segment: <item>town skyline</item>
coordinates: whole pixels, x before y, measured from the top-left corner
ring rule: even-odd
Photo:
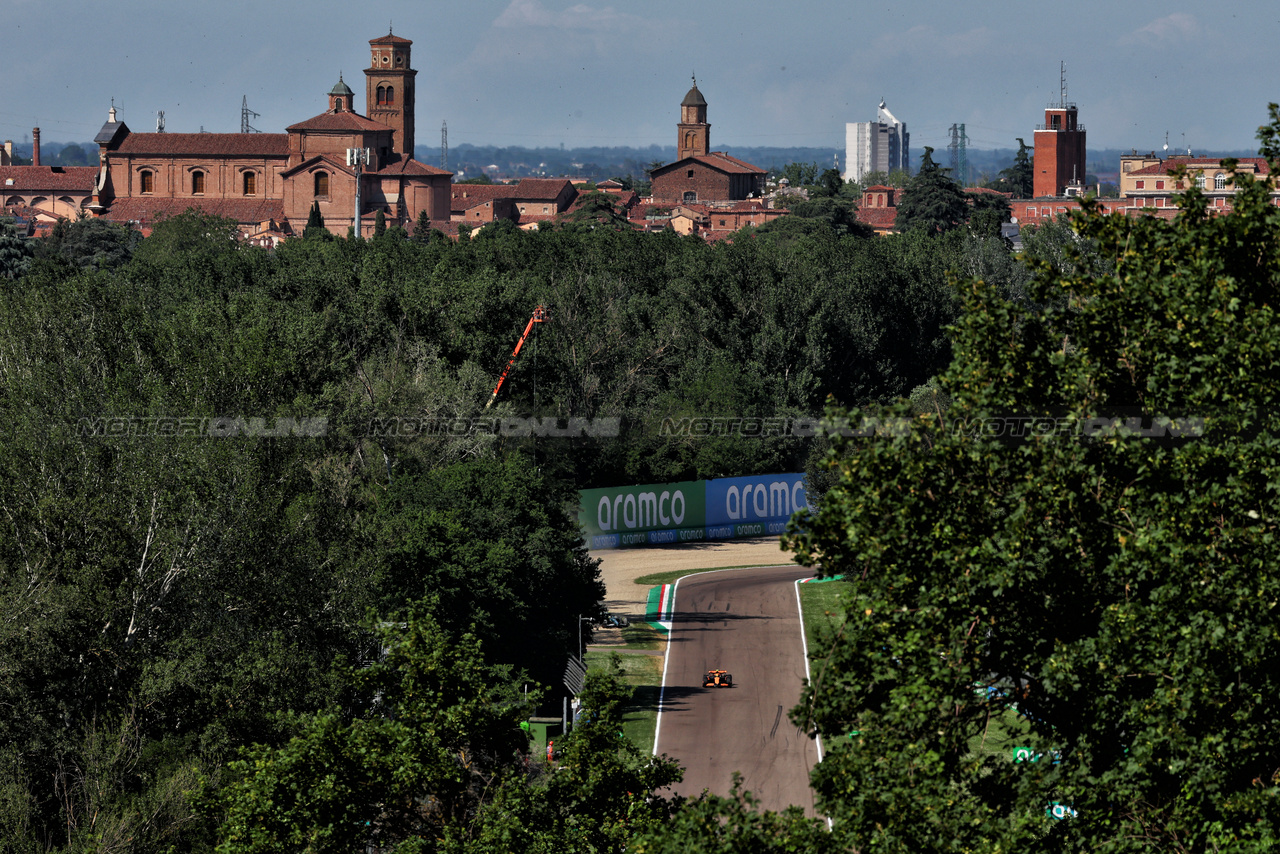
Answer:
[[[691,5],[655,0],[638,7],[563,0],[507,0],[431,7],[395,0],[361,15],[328,0],[301,6],[225,0],[198,9],[144,0],[114,6],[123,13],[103,21],[100,5],[78,0],[52,6],[29,0],[0,0],[10,88],[0,106],[0,138],[22,141],[38,126],[45,141],[76,142],[92,139],[113,103],[135,133],[154,130],[159,109],[169,132],[238,131],[242,98],[257,115],[250,121],[259,131],[276,132],[325,110],[325,94],[341,75],[362,95],[369,40],[391,31],[414,42],[418,145],[439,146],[441,122],[448,122],[450,144],[541,147],[672,145],[678,104],[694,75],[709,104],[712,149],[755,146],[828,148],[843,155],[845,123],[871,120],[881,97],[910,129],[913,161],[926,146],[945,150],[951,124],[964,123],[971,148],[1015,148],[1017,136],[1030,141],[1047,105],[1060,99],[1059,64],[1066,63],[1067,100],[1077,103],[1090,149],[1131,148],[1178,152],[1249,148],[1269,102],[1280,100],[1280,85],[1266,50],[1280,32],[1280,15],[1259,0],[1227,0],[1214,6],[1184,0],[1116,5],[1083,0],[1066,19],[1059,11],[998,0],[965,11],[935,0],[916,0],[885,9],[846,8],[805,0],[779,7],[750,2]]]

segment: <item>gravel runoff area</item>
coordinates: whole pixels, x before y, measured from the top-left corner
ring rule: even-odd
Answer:
[[[592,551],[592,556],[601,559],[601,574],[606,586],[606,605],[609,612],[628,616],[634,619],[643,619],[649,588],[634,583],[637,578],[650,574],[680,570],[696,571],[729,567],[788,565],[793,564],[791,552],[782,552],[778,538],[763,538],[723,541],[705,541],[678,545]],[[598,631],[598,642],[608,643],[605,631]]]

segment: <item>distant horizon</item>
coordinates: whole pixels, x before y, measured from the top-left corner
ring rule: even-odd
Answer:
[[[106,16],[97,0],[0,0],[5,27],[6,95],[0,106],[0,138],[19,140],[39,125],[46,141],[93,139],[113,104],[134,131],[151,132],[163,110],[169,132],[236,132],[246,98],[253,127],[277,132],[326,110],[326,94],[341,75],[353,86],[361,111],[370,40],[390,32],[412,41],[417,141],[434,148],[445,122],[454,145],[545,147],[646,147],[674,142],[680,102],[695,77],[708,105],[712,148],[804,147],[844,153],[846,123],[873,120],[881,98],[911,133],[912,149],[946,150],[952,126],[964,124],[970,150],[1001,150],[1032,139],[1047,105],[1064,99],[1078,104],[1080,120],[1097,150],[1247,150],[1279,89],[1272,58],[1280,27],[1273,3],[1256,0],[1165,0],[1158,4],[1078,0],[1067,14],[1058,6],[991,0],[975,5],[938,0],[906,0],[892,5],[833,5],[827,0],[793,0],[784,8],[757,0],[697,4],[668,0],[623,5],[613,0],[514,0],[426,5],[412,0],[386,0],[378,20],[352,27],[349,8],[331,0],[314,0],[302,15],[296,5],[223,0],[211,7],[152,0],[120,0]]]

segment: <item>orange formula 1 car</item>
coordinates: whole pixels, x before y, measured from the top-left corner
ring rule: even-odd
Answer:
[[[724,670],[708,670],[704,678],[703,687],[731,688],[733,683],[731,674]]]

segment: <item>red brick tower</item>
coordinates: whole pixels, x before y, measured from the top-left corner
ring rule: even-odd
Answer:
[[[677,160],[706,154],[710,151],[709,140],[710,125],[707,121],[707,103],[697,87],[695,78],[693,85],[681,103],[681,120],[678,126]]]
[[[416,71],[410,66],[410,47],[413,41],[390,34],[371,41],[371,66],[366,71],[366,116],[394,130],[392,149],[407,158],[413,158],[415,118],[414,112]]]
[[[1062,196],[1068,184],[1085,182],[1086,140],[1084,127],[1078,124],[1076,105],[1066,99],[1065,69],[1063,70],[1060,102],[1046,108],[1044,125],[1034,131],[1034,171],[1033,194],[1036,198]]]

